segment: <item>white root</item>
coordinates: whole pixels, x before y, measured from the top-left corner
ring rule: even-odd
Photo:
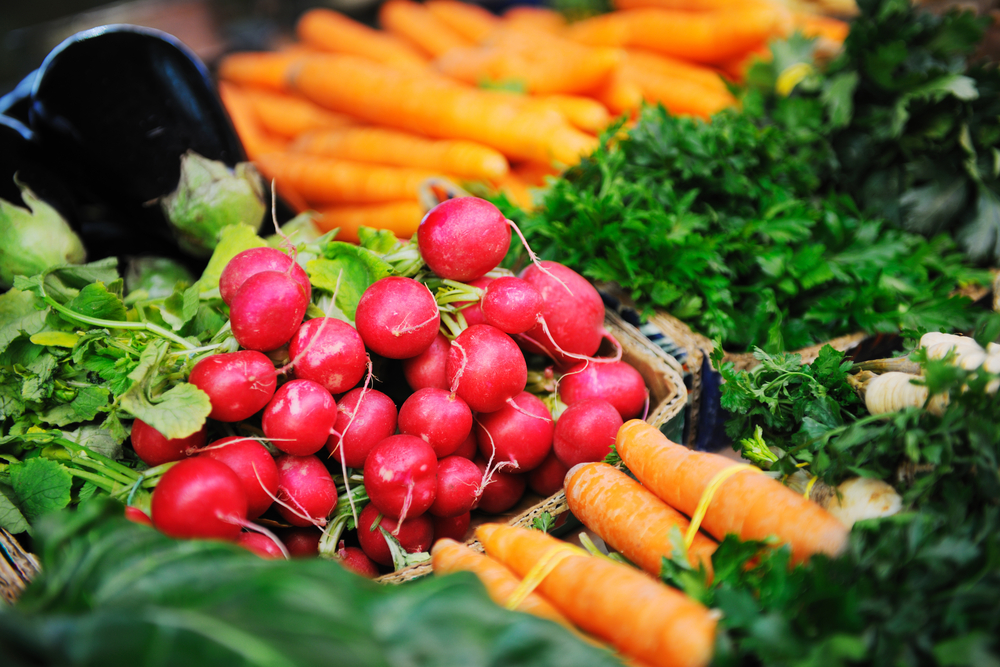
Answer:
[[[850,529],[856,521],[891,516],[902,510],[902,499],[892,486],[885,482],[874,478],[855,477],[844,481],[836,489],[817,481],[811,489],[808,497],[821,506]],[[798,471],[785,482],[792,489],[802,492],[806,489],[811,476],[803,471]]]
[[[921,337],[919,347],[927,350],[928,358],[933,359],[942,359],[953,350],[955,351],[955,364],[966,370],[974,370],[980,367],[985,362],[988,352],[973,339],[969,337],[943,333],[930,332]]]
[[[910,407],[923,407],[926,403],[928,412],[940,416],[948,403],[948,396],[944,394],[934,395],[928,405],[928,391],[926,386],[917,385],[912,382],[921,379],[919,375],[897,372],[889,372],[875,377],[866,383],[864,390],[864,396],[867,408],[871,414],[876,415],[894,412]]]

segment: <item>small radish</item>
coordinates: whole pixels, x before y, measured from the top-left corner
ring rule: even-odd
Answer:
[[[232,300],[239,288],[250,276],[265,271],[287,272],[301,285],[307,296],[307,300],[311,299],[311,284],[305,271],[288,255],[276,249],[268,247],[247,249],[233,257],[225,266],[220,276],[219,287],[221,298],[227,305],[231,305]]]
[[[368,504],[359,516],[357,532],[360,545],[365,554],[375,562],[388,567],[393,564],[391,552],[384,536],[378,528],[383,528],[397,539],[407,553],[416,553],[426,551],[430,548],[434,536],[433,525],[430,515],[415,516],[400,523],[396,520],[381,514],[373,504]]]
[[[390,517],[406,520],[423,514],[433,504],[436,491],[437,457],[430,445],[415,436],[400,434],[381,440],[365,459],[364,472],[365,487],[372,504],[383,514]]]
[[[345,546],[344,540],[339,542],[337,553],[342,565],[349,570],[361,576],[373,579],[379,575],[379,571],[375,562],[369,558],[361,548]]]
[[[406,359],[424,352],[436,338],[440,322],[440,314],[434,297],[426,286],[410,278],[391,276],[378,280],[366,289],[359,300],[355,317],[357,329],[367,347],[379,355],[393,359]]]
[[[287,274],[274,271],[264,271],[249,277],[240,287],[230,304],[230,321],[234,337],[242,348],[264,352],[280,348],[290,340],[301,324],[309,303],[308,295],[301,285]]]
[[[622,361],[607,363],[598,363],[583,361],[571,367],[559,380],[559,398],[567,405],[572,405],[583,400],[594,399],[605,399],[616,408],[624,421],[639,417],[648,403],[648,391],[642,377],[636,369]]]
[[[433,521],[434,535],[434,541],[444,538],[448,538],[453,539],[459,542],[465,542],[471,521],[471,512],[466,513],[453,517],[439,517],[431,515]]]
[[[438,333],[429,347],[420,354],[402,361],[402,365],[404,376],[411,389],[416,390],[428,388],[448,389],[446,366],[450,348],[450,342],[443,334]]]
[[[428,510],[430,514],[441,517],[452,517],[467,513],[472,509],[479,497],[479,489],[483,474],[472,460],[457,456],[448,456],[438,461],[437,484],[435,500]]]
[[[151,468],[165,463],[182,460],[206,443],[206,425],[193,434],[184,438],[167,439],[159,431],[137,418],[133,422],[131,434],[131,442],[137,456]]]
[[[281,534],[281,538],[285,545],[291,557],[296,558],[306,558],[318,556],[319,543],[323,532],[313,527],[302,527],[300,528],[293,528],[284,530]]]
[[[468,326],[475,324],[483,324],[487,323],[481,307],[481,300],[470,302],[462,301],[451,304],[461,312]],[[484,276],[473,280],[467,281],[467,284],[481,290],[486,290],[488,286],[494,279],[490,277]]]
[[[211,458],[225,464],[237,474],[246,493],[248,502],[247,518],[253,519],[262,515],[271,505],[278,490],[279,479],[276,465],[270,453],[261,443],[251,439],[232,436],[215,441],[199,452],[198,456]]]
[[[192,369],[188,381],[198,387],[209,396],[212,406],[209,418],[224,422],[235,422],[247,419],[261,410],[272,398],[276,389],[277,377],[273,364],[267,356],[255,350],[241,350],[236,352],[211,355],[198,361]]]
[[[239,535],[242,525],[246,523],[247,505],[246,495],[238,476],[225,464],[206,457],[195,457],[180,461],[164,473],[154,490],[151,502],[151,518],[155,527],[168,536],[180,539],[215,539],[235,541]]]
[[[491,325],[508,334],[519,334],[534,328],[542,316],[543,302],[542,296],[534,286],[518,277],[504,276],[493,281],[486,287],[480,308],[486,323]]]
[[[401,433],[418,437],[430,445],[439,459],[453,453],[468,436],[473,427],[473,417],[470,408],[461,398],[443,389],[426,388],[417,391],[408,397],[400,408],[398,418],[398,426]]]
[[[487,460],[509,463],[503,469],[507,472],[525,472],[539,466],[551,450],[555,425],[548,409],[542,401],[528,392],[522,392],[512,399],[513,405],[506,405],[494,412],[477,414],[475,432],[480,451]]]
[[[494,412],[523,390],[527,381],[527,367],[523,354],[511,338],[496,328],[488,325],[472,325],[453,340],[447,366],[449,387],[476,412]]]
[[[523,496],[527,485],[526,474],[510,473],[494,470],[488,482],[483,489],[476,508],[485,512],[495,514],[503,513],[515,506]],[[475,462],[482,476],[487,473],[487,461],[478,458]]]
[[[482,276],[497,266],[502,261],[510,246],[511,232],[508,222],[498,208],[485,200],[474,197],[460,197],[443,201],[428,212],[418,225],[417,236],[420,254],[430,269],[440,277],[460,281],[468,281]]]
[[[332,431],[338,415],[336,402],[330,393],[321,385],[311,380],[297,379],[288,382],[279,388],[264,410],[262,421],[262,428],[266,437],[281,451],[298,456],[306,456],[315,453],[324,446]]]
[[[343,462],[350,468],[362,468],[369,453],[377,444],[395,433],[397,424],[397,408],[393,401],[385,394],[376,390],[358,388],[350,391],[342,397],[337,406],[337,416],[332,433],[325,444],[331,459],[339,465],[341,461],[341,444],[343,444]]]
[[[125,506],[124,513],[125,518],[134,523],[150,526],[153,526],[151,518],[143,511],[137,507],[133,506]]]
[[[296,378],[312,380],[322,385],[332,394],[343,393],[357,385],[365,373],[367,361],[364,343],[357,331],[347,323],[333,318],[321,317],[304,322],[292,337],[288,347]]]
[[[601,461],[608,455],[623,421],[616,408],[607,401],[596,399],[589,399],[570,406],[563,412],[556,425],[553,443],[553,450],[560,461],[569,469],[578,463]]]
[[[332,477],[320,459],[315,456],[295,456],[286,454],[278,457],[275,461],[279,475],[278,511],[286,521],[294,526],[304,527],[311,525],[318,526],[325,525],[327,516],[333,511],[337,501],[337,489]]]
[[[236,541],[238,545],[259,556],[266,559],[282,559],[286,556],[281,550],[277,543],[270,537],[264,534],[253,532],[241,532]]]
[[[544,497],[549,497],[562,489],[565,477],[569,469],[559,460],[554,451],[550,451],[545,460],[538,466],[529,472],[527,476],[528,487],[535,493]]]
[[[473,428],[469,435],[459,446],[453,453],[454,456],[460,456],[472,460],[478,455],[478,441],[475,434],[475,428]]]

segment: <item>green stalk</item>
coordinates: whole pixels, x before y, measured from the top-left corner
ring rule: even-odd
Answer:
[[[146,322],[130,322],[114,321],[91,317],[80,314],[57,302],[43,292],[42,299],[53,308],[59,312],[79,322],[93,326],[111,329],[144,330],[157,335],[176,343],[187,350],[195,349],[194,345],[173,333],[157,325]]]
[[[86,447],[62,438],[55,438],[54,442],[74,452],[79,454],[84,458],[89,458],[101,463],[106,467],[114,470],[128,477],[130,483],[134,482],[139,476],[136,471],[94,451]]]
[[[73,476],[83,479],[90,482],[107,493],[113,496],[115,491],[114,485],[108,484],[107,480],[108,479],[87,471],[69,467],[64,468]]]

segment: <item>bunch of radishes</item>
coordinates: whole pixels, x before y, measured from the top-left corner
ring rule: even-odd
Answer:
[[[232,333],[243,350],[206,357],[193,366],[189,381],[210,395],[212,421],[242,422],[260,414],[261,437],[228,437],[205,445],[205,429],[191,438],[171,441],[137,420],[131,437],[137,454],[151,466],[179,459],[162,477],[152,496],[152,524],[169,535],[237,540],[259,553],[277,556],[316,551],[321,539],[336,544],[346,523],[356,523],[360,550],[340,546],[339,554],[370,574],[393,563],[393,551],[425,552],[436,537],[464,538],[473,508],[497,514],[513,507],[528,488],[545,497],[557,491],[568,468],[580,462],[604,459],[622,421],[641,415],[649,397],[639,372],[620,361],[621,349],[603,328],[604,308],[598,292],[584,278],[558,263],[536,261],[517,277],[497,268],[509,248],[512,224],[490,203],[472,196],[447,200],[429,212],[419,226],[417,245],[429,271],[411,277],[391,276],[374,282],[358,300],[354,327],[338,319],[319,317],[303,321],[313,293],[307,274],[287,253],[265,247],[242,252],[227,264],[220,281],[221,298],[229,305]],[[560,401],[554,417],[545,401],[526,391],[528,368],[523,350],[554,361]],[[400,362],[411,393],[398,408],[389,396],[373,387],[369,353]],[[309,530],[283,534],[284,544],[266,528],[251,522],[274,506],[283,523]],[[617,351],[612,357],[594,357],[606,337]],[[276,370],[272,357],[286,345],[289,362]],[[332,521],[339,497],[339,516],[351,521]]]

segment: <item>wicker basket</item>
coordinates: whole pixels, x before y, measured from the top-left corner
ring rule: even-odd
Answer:
[[[626,322],[614,312],[608,310],[605,327],[622,344],[624,360],[638,370],[650,391],[651,409],[647,421],[674,439],[678,440],[683,430],[684,408],[687,403],[687,390],[681,377],[681,367],[677,361],[651,342],[634,327]],[[499,515],[480,515],[474,518],[465,544],[478,551],[482,551],[482,547],[471,535],[475,527],[486,522],[505,521],[512,525],[530,527],[535,519],[545,513],[555,517],[564,514],[568,509],[564,492],[560,491],[546,499],[529,492],[510,512]],[[428,561],[379,577],[378,581],[385,583],[401,583],[432,573],[432,566]]]
[[[36,558],[24,549],[7,530],[0,529],[0,597],[9,604],[13,604],[31,579],[38,571],[39,567]]]

